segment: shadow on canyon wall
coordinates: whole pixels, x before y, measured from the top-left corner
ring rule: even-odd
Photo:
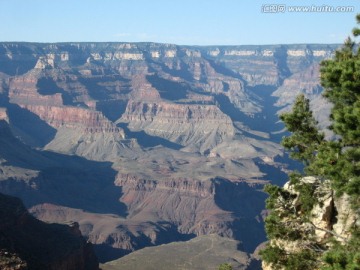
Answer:
[[[121,187],[114,186],[114,181],[117,173],[112,167],[112,162],[105,162],[91,161],[81,157],[66,155],[49,151],[40,151],[30,148],[14,137],[8,125],[5,121],[0,121],[0,133],[1,137],[0,142],[1,151],[2,165],[15,168],[12,176],[7,179],[0,181],[0,189],[5,193],[20,197],[24,200],[25,205],[29,208],[37,204],[48,203],[81,209],[95,213],[114,214],[122,216],[126,216],[127,207],[118,200],[122,195]],[[30,177],[26,180],[17,180],[17,173],[23,174],[22,170],[29,170],[37,172],[36,176]],[[28,172],[24,175],[30,175]]]
[[[281,108],[274,106],[277,98],[272,96],[272,94],[277,88],[273,86],[263,85],[259,85],[254,87],[247,87],[247,92],[253,95],[256,95],[261,107],[262,107],[262,111],[251,116],[244,113],[234,106],[230,101],[228,97],[222,94],[215,96],[215,98],[219,105],[220,110],[224,113],[228,115],[234,122],[241,122],[251,129],[264,132],[269,133],[271,141],[279,142],[284,134],[282,133],[277,134],[276,132],[283,129],[283,123],[279,122],[279,118],[276,112]],[[257,138],[255,139],[261,140],[261,138],[247,133],[247,136]]]
[[[137,142],[143,147],[150,147],[161,146],[175,150],[179,150],[184,147],[183,146],[179,144],[175,143],[172,142],[160,137],[156,136],[149,135],[143,131],[132,131],[128,128],[128,124],[126,123],[119,123],[118,126],[122,128],[125,132],[127,138],[133,138],[137,139]]]
[[[266,241],[266,235],[264,231],[263,223],[260,216],[262,210],[265,209],[265,200],[267,196],[265,193],[252,187],[250,187],[248,183],[240,182],[242,183],[236,183],[220,178],[215,178],[214,181],[217,192],[215,194],[215,202],[223,210],[232,212],[234,216],[234,220],[232,226],[234,234],[233,238],[242,242],[239,245],[238,249],[247,252],[252,253],[260,243]]]
[[[173,242],[186,241],[190,240],[197,236],[194,234],[182,234],[178,232],[177,227],[172,224],[165,222],[158,222],[158,224],[153,223],[158,229],[158,236],[154,243],[149,237],[142,233],[136,237],[136,244],[134,247],[138,250],[147,247],[156,246]],[[111,247],[110,242],[105,244],[93,245],[96,253],[99,259],[100,263],[103,263],[117,259],[131,253],[131,251],[123,249],[115,248]],[[165,230],[164,227],[168,227]],[[129,236],[131,237],[135,237],[135,236]],[[166,226],[162,226],[165,224]]]
[[[12,126],[21,136],[25,143],[34,147],[43,147],[51,141],[53,140],[56,134],[56,129],[50,126],[36,115],[28,110],[22,108],[18,105],[9,103],[7,106],[7,112],[11,121],[10,123]]]

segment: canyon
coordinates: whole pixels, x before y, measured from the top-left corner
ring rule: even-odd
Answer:
[[[320,127],[330,136],[327,119],[330,107],[321,96],[322,89],[319,82],[319,63],[333,55],[339,45],[197,46],[179,46],[170,44],[140,43],[0,43],[0,192],[21,198],[30,213],[44,222],[78,222],[81,233],[92,243],[101,263],[114,260],[145,247],[152,249],[160,245],[183,241],[197,250],[209,239],[220,246],[229,241],[231,249],[241,251],[241,255],[222,255],[224,262],[234,257],[239,258],[238,269],[256,269],[253,254],[259,245],[266,240],[263,223],[266,195],[262,189],[266,183],[284,184],[287,180],[286,171],[300,166],[290,160],[279,143],[285,132],[277,114],[289,109],[297,94],[304,93],[310,100]]]

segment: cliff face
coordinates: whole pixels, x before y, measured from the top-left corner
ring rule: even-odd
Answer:
[[[35,67],[35,71],[29,73],[25,75],[13,78],[9,81],[9,101],[20,106],[20,107],[33,113],[52,127],[57,128],[64,126],[68,128],[83,127],[86,131],[95,132],[115,132],[120,130],[100,112],[93,109],[93,103],[84,101],[83,107],[75,107],[76,104],[66,104],[67,94],[61,93],[63,90],[57,86],[53,79],[56,75],[56,73],[47,74],[47,72],[38,71]],[[66,78],[61,78],[61,79],[66,80]]]
[[[203,182],[190,179],[168,179],[168,181],[148,181],[127,175],[119,175],[115,183],[120,186],[123,186],[123,195],[121,199],[128,207],[128,211],[132,214],[129,217],[136,220],[138,216],[147,216],[149,220],[159,219],[166,220],[175,225],[181,234],[192,234],[199,235],[217,233],[215,234],[232,237],[233,232],[226,223],[232,222],[231,216],[217,205],[215,201],[215,193],[218,188],[215,184],[210,181]],[[151,204],[147,204],[148,201],[155,202]]]
[[[296,93],[303,92],[314,97],[319,94],[318,69],[319,61],[331,55],[335,47],[324,45],[260,46],[184,47],[174,45],[146,43],[140,44],[118,43],[47,44],[1,43],[0,72],[6,74],[3,83],[3,88],[11,104],[15,104],[32,113],[55,129],[62,127],[71,128],[81,127],[90,132],[118,131],[125,137],[124,131],[113,123],[117,120],[128,123],[131,131],[142,131],[151,136],[157,136],[190,147],[195,151],[203,152],[223,141],[223,132],[230,138],[234,133],[231,121],[249,122],[254,115],[262,115],[265,100],[261,101],[256,95],[262,96],[267,90],[254,93],[250,87],[268,86],[279,88],[273,94],[278,97],[277,106],[290,105]],[[213,123],[201,125],[203,117]],[[21,131],[21,124],[14,121],[14,125]],[[235,117],[236,109],[240,114]],[[209,129],[218,130],[209,133]],[[233,113],[227,112],[231,108]]]
[[[90,243],[87,243],[82,237],[77,222],[71,225],[47,224],[36,219],[29,214],[19,199],[1,194],[0,195],[0,216],[1,220],[0,229],[0,247],[1,251],[0,262],[2,269],[42,269],[65,270],[74,269],[95,270],[99,269],[97,259]]]
[[[318,62],[331,55],[337,46],[330,45],[218,46],[199,47],[149,43],[62,43],[56,44],[0,43],[0,121],[0,175],[0,191],[21,197],[33,215],[50,222],[77,221],[85,237],[95,244],[103,262],[142,247],[156,245],[212,233],[236,239],[242,243],[241,249],[251,252],[265,239],[262,222],[265,195],[259,191],[267,181],[281,183],[285,176],[287,158],[278,143],[283,126],[278,123],[277,112],[291,103],[296,93],[303,92],[313,100],[313,105],[319,112],[318,119],[325,118],[327,106],[319,97],[321,91],[318,80]]]
[[[128,175],[118,175],[116,185],[122,187],[121,202],[127,206],[127,214],[126,219],[122,217],[112,214],[89,213],[78,209],[73,209],[52,204],[43,204],[32,207],[29,211],[44,221],[79,220],[80,228],[92,243],[98,245],[97,250],[101,258],[105,261],[116,258],[143,247],[164,244],[171,242],[188,240],[196,236],[214,234],[234,239],[242,239],[241,250],[251,253],[264,236],[260,213],[264,207],[263,202],[265,195],[260,191],[256,191],[254,187],[261,188],[261,184],[251,187],[246,183],[234,185],[230,182],[220,179],[206,182],[194,181],[190,179],[170,179],[166,182],[162,181],[138,179],[137,177]],[[243,192],[245,201],[239,205],[232,205],[232,201]],[[243,224],[252,224],[249,228]],[[223,198],[226,192],[228,198]]]
[[[190,146],[198,148],[202,153],[212,148],[226,139],[234,136],[235,131],[230,117],[221,112],[219,108],[213,105],[192,105],[174,104],[162,102],[153,103],[137,102],[129,101],[125,111],[120,121],[129,122],[128,127],[133,131],[138,131],[143,130],[149,135],[161,137],[175,143],[185,146]]]
[[[287,210],[281,202],[275,210],[280,212],[280,220],[287,223],[288,228],[295,228],[300,235],[306,236],[294,241],[274,238],[267,244],[280,246],[287,253],[291,254],[306,249],[312,249],[317,245],[325,249],[331,247],[332,243],[328,240],[332,237],[337,241],[344,243],[350,239],[353,227],[360,225],[358,213],[351,207],[349,195],[345,194],[341,196],[336,196],[331,188],[328,180],[323,181],[314,177],[305,177],[300,180],[300,184],[314,186],[314,196],[316,203],[309,214],[308,221],[304,222],[303,214],[299,213],[293,213],[293,217],[289,217]],[[302,203],[299,200],[299,192],[295,191],[294,186],[289,182],[284,185],[284,190],[292,195],[285,204],[296,211]],[[273,266],[263,262],[263,268],[268,270],[275,269]]]

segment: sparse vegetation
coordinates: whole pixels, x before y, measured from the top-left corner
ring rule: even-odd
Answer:
[[[226,263],[224,263],[219,266],[219,270],[232,270],[233,269],[231,265],[232,264]]]

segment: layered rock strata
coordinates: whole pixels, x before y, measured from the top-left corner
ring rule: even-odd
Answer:
[[[282,135],[282,125],[278,123],[277,112],[290,104],[296,93],[305,92],[323,120],[327,105],[322,103],[318,81],[319,62],[332,55],[337,45],[213,46],[180,46],[169,44],[143,43],[60,43],[56,44],[0,43],[0,119],[4,120],[0,126],[0,190],[9,194],[21,196],[34,215],[49,222],[75,220],[86,237],[95,244],[102,261],[116,258],[139,248],[192,238],[196,235],[214,233],[239,240],[242,249],[250,252],[265,239],[262,222],[265,195],[260,190],[267,181],[283,183],[287,160],[278,142]]]

